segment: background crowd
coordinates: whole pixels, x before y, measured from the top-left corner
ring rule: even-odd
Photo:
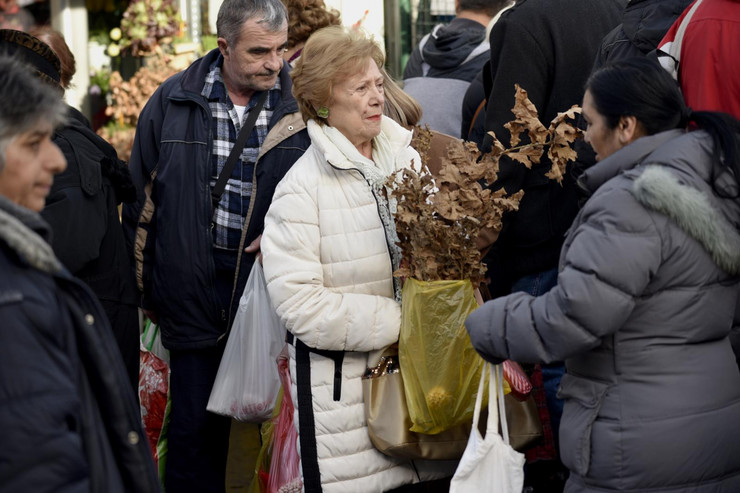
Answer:
[[[75,58],[58,32],[44,28],[28,33],[6,14],[0,34],[0,366],[0,427],[7,437],[0,455],[0,491],[160,491],[224,492],[231,419],[205,411],[235,315],[253,263],[262,262],[273,307],[285,327],[291,387],[283,389],[294,404],[302,485],[306,492],[447,491],[457,461],[410,461],[384,455],[369,440],[361,378],[400,337],[402,280],[392,275],[402,264],[389,177],[402,169],[422,170],[413,126],[426,123],[433,132],[429,169],[436,174],[448,142],[470,139],[485,154],[497,139],[508,143],[515,83],[525,89],[544,126],[573,105],[581,105],[584,136],[561,184],[549,178],[548,156],[529,168],[504,156],[493,190],[524,191],[518,211],[506,214],[501,231],[478,242],[489,271],[481,290],[492,297],[465,322],[474,347],[488,362],[520,361],[533,382],[544,437],[526,450],[525,489],[531,492],[602,492],[607,491],[740,492],[740,375],[736,359],[740,349],[740,7],[738,0],[456,0],[456,18],[425,36],[413,51],[399,84],[388,75],[381,46],[361,31],[342,27],[340,16],[318,0],[224,0],[217,17],[218,47],[160,85],[141,113],[129,163],[121,162],[113,147],[93,131],[84,116],[61,99],[75,72]],[[168,452],[163,478],[157,477],[138,409],[140,311],[158,325],[170,358]]]

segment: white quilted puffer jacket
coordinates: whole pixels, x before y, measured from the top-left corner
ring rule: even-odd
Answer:
[[[380,492],[421,480],[453,475],[454,463],[412,463],[390,458],[377,451],[369,440],[364,412],[361,377],[373,357],[398,339],[401,315],[399,304],[394,299],[391,257],[378,206],[368,183],[353,161],[343,154],[318,124],[311,120],[307,123],[312,145],[278,185],[266,219],[261,245],[270,297],[283,323],[296,339],[290,347],[291,394],[295,405],[304,489],[308,492]],[[386,146],[384,155],[394,156],[395,170],[419,162],[419,155],[410,147],[411,133],[384,116],[380,136],[374,139],[374,147]]]

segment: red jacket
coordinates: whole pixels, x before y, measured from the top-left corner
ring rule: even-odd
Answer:
[[[679,81],[687,104],[694,110],[724,111],[740,119],[740,0],[704,0],[696,10],[686,30],[681,48],[679,70]],[[672,42],[679,26],[691,6],[689,6],[668,31],[659,45],[660,50],[668,43]]]

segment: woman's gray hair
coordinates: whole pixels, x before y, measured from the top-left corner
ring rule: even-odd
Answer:
[[[67,108],[61,97],[59,91],[37,78],[28,66],[17,59],[0,53],[0,171],[4,167],[6,146],[16,137],[31,130],[42,121],[50,122],[55,127],[64,122]]]
[[[230,46],[236,45],[245,22],[251,19],[257,19],[257,23],[264,24],[269,31],[275,32],[280,31],[285,25],[287,29],[288,16],[287,9],[281,0],[224,0],[219,10],[217,20],[217,36],[225,39]]]

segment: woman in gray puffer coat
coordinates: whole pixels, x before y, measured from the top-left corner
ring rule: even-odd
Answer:
[[[596,150],[598,162],[578,180],[590,197],[571,226],[561,253],[558,284],[551,292],[536,298],[520,292],[488,302],[469,317],[466,324],[475,348],[488,360],[496,362],[506,358],[529,363],[565,360],[567,370],[558,395],[566,401],[560,430],[562,462],[572,471],[565,492],[740,492],[740,376],[728,338],[740,289],[740,207],[738,122],[718,113],[692,112],[685,105],[675,82],[652,61],[635,58],[602,68],[588,80],[582,111],[587,124],[586,139]]]

